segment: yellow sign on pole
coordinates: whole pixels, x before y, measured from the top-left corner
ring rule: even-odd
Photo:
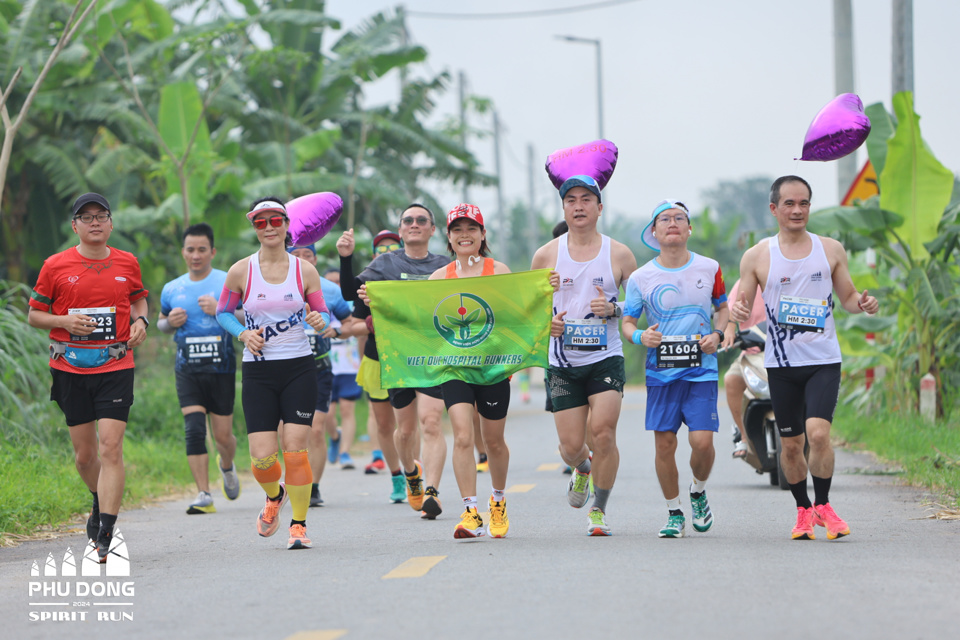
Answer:
[[[841,202],[841,206],[850,206],[854,204],[858,201],[864,201],[871,197],[879,194],[879,187],[877,175],[870,161],[868,160],[855,179]]]

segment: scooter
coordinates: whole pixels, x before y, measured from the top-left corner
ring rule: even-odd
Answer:
[[[742,459],[756,470],[757,474],[769,473],[770,484],[786,490],[789,486],[780,465],[781,439],[772,407],[767,376],[762,353],[765,345],[765,321],[752,328],[739,332],[731,347],[742,349],[738,359],[744,375],[745,389],[743,397],[742,416],[746,438],[747,454]],[[760,349],[758,353],[747,353],[747,350],[756,347]]]

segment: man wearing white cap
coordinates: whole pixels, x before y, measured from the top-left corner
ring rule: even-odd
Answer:
[[[616,435],[625,378],[622,348],[617,325],[621,310],[616,303],[620,286],[637,267],[636,259],[628,247],[600,233],[597,224],[603,209],[598,182],[590,176],[578,175],[564,181],[559,190],[569,231],[539,248],[533,259],[531,269],[554,268],[560,275],[560,289],[554,293],[547,391],[551,401],[560,444],[559,449],[564,462],[575,469],[568,486],[568,503],[575,508],[583,508],[589,497],[589,482],[592,473],[596,498],[589,512],[588,536],[607,536],[612,533],[605,521],[606,503],[615,481],[619,463]],[[585,440],[588,429],[593,440],[593,461]]]
[[[677,434],[682,422],[688,426],[693,479],[689,490],[694,530],[707,532],[713,524],[713,516],[706,497],[705,487],[715,459],[713,435],[719,428],[717,409],[718,371],[716,353],[724,331],[711,329],[712,306],[717,308],[717,326],[725,326],[728,315],[725,286],[719,264],[714,260],[689,251],[686,244],[692,233],[688,208],[681,202],[665,199],[654,208],[651,219],[642,234],[643,243],[661,254],[632,273],[629,279],[622,328],[624,336],[633,343],[646,346],[646,430],[655,432],[657,474],[669,511],[667,524],[658,532],[661,538],[684,537],[685,520],[680,503],[679,476],[676,462]],[[644,330],[637,329],[637,320],[645,311],[650,326]]]

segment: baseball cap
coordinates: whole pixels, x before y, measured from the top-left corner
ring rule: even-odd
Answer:
[[[400,236],[395,232],[388,230],[382,230],[374,236],[372,243],[372,247],[375,249],[377,245],[381,242],[385,240],[390,240],[394,241],[398,243],[402,243]]]
[[[565,198],[568,191],[575,187],[584,187],[596,195],[599,203],[601,196],[599,184],[594,178],[586,175],[577,175],[569,178],[562,183],[559,189],[561,199]]]
[[[71,217],[75,217],[84,206],[91,203],[96,203],[100,205],[107,211],[111,211],[109,203],[103,195],[91,192],[79,196],[73,204]]]
[[[254,216],[262,212],[269,211],[274,211],[282,213],[286,216],[286,209],[281,203],[269,200],[265,200],[256,204],[251,211],[246,214],[246,217],[251,221],[254,217]]]
[[[446,224],[448,228],[457,220],[463,218],[469,219],[477,223],[484,228],[484,219],[478,206],[472,204],[462,203],[457,205],[448,212]]]
[[[662,249],[653,234],[653,227],[657,217],[661,213],[673,209],[678,209],[684,212],[689,220],[689,209],[681,202],[674,200],[667,199],[659,202],[654,208],[652,213],[650,222],[645,226],[642,232],[641,238],[644,244],[655,251],[659,252]]]

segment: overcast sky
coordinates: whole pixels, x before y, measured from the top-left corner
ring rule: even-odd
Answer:
[[[605,137],[620,147],[619,163],[605,195],[609,215],[647,216],[658,199],[675,198],[701,208],[701,191],[723,180],[797,173],[813,183],[815,209],[837,204],[836,164],[797,161],[810,120],[834,96],[833,0],[778,1],[774,0],[645,0],[562,15],[506,19],[438,19],[415,15],[419,12],[491,14],[596,4],[596,0],[486,0],[482,2],[439,0],[406,0],[412,41],[428,49],[427,70],[467,74],[469,92],[493,100],[504,130],[501,155],[505,199],[508,204],[528,197],[527,144],[535,146],[535,188],[538,202],[559,212],[559,199],[542,168],[548,153],[598,138],[595,46],[558,41],[557,34],[602,40]],[[954,173],[960,172],[960,83],[957,72],[960,61],[960,2],[953,0],[914,0],[915,96],[922,132],[936,156]],[[879,101],[891,107],[891,0],[853,0],[855,90],[866,106]],[[327,0],[327,12],[349,30],[374,13],[397,6],[378,0]],[[469,198],[487,214],[496,212],[496,194],[492,188],[472,188]],[[492,143],[473,140],[468,144],[487,172],[495,172]],[[387,76],[369,96],[370,105],[397,96],[398,78]],[[458,114],[455,85],[438,108],[443,117]],[[867,160],[865,146],[858,153],[858,167]],[[450,192],[450,207],[460,200],[459,192]],[[491,121],[470,124],[492,129]]]

